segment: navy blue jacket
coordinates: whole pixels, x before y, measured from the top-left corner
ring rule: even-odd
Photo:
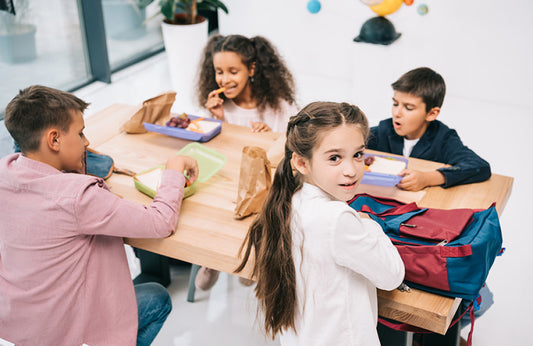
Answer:
[[[429,125],[425,132],[414,147],[410,155],[411,157],[444,163],[452,166],[438,169],[445,177],[445,182],[441,187],[449,187],[462,184],[466,184],[480,182],[489,179],[491,175],[490,164],[484,160],[462,143],[456,131],[450,128],[438,120],[434,120]],[[396,134],[393,125],[392,118],[380,121],[378,126],[371,128],[368,144],[368,148],[370,149],[401,155],[403,154],[404,138]]]

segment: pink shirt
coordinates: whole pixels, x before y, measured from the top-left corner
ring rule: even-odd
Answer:
[[[185,180],[181,173],[171,170],[164,170],[160,191],[149,207],[122,199],[111,193],[102,179],[81,174],[63,173],[46,164],[29,159],[19,154],[12,154],[0,159],[0,337],[19,346],[28,345],[135,345],[138,322],[136,299],[124,249],[123,237],[155,238],[168,236],[174,231],[183,195]]]

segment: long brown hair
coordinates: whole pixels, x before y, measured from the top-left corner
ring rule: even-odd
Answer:
[[[211,37],[203,51],[197,88],[198,102],[203,107],[207,100],[208,93],[220,87],[216,84],[213,56],[219,52],[234,52],[240,56],[243,64],[249,69],[255,64],[254,82],[250,84],[252,96],[256,101],[257,107],[261,113],[267,106],[278,112],[281,107],[280,100],[285,100],[291,104],[295,103],[295,86],[293,78],[284,61],[276,49],[266,38],[259,36],[250,38],[240,35],[232,35],[226,36],[216,35]],[[219,96],[225,99],[224,93]]]
[[[286,134],[285,155],[275,173],[272,186],[266,198],[261,211],[251,226],[239,253],[244,253],[242,262],[235,272],[241,272],[249,260],[253,249],[255,254],[252,275],[258,280],[254,291],[260,303],[258,308],[264,312],[264,330],[274,339],[276,334],[291,328],[295,331],[296,289],[296,274],[292,255],[291,208],[293,194],[303,186],[303,177],[298,173],[294,174],[291,163],[293,153],[310,160],[314,149],[320,142],[324,131],[346,124],[354,124],[359,126],[366,142],[368,135],[368,123],[365,115],[358,107],[346,103],[324,102],[315,102],[306,106],[296,115],[290,118]]]

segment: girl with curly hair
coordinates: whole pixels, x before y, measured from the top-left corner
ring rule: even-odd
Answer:
[[[252,131],[257,132],[271,131],[284,133],[289,117],[296,114],[298,110],[295,103],[295,88],[292,75],[274,46],[266,38],[259,36],[249,38],[239,35],[231,35],[227,36],[215,35],[208,42],[204,50],[197,89],[199,101],[214,117],[234,124],[251,127]]]
[[[266,38],[258,36],[250,38],[240,35],[231,35],[227,36],[215,35],[208,42],[204,50],[197,89],[200,105],[204,105],[214,118],[238,125],[245,126],[250,126],[253,132],[264,132],[271,131],[285,133],[289,118],[297,113],[298,109],[295,103],[295,88],[292,75],[286,66],[276,49]],[[219,271],[205,267],[201,267],[197,274],[195,282],[197,288],[208,290],[217,282]],[[241,284],[250,285],[252,281],[244,279],[240,279]],[[283,135],[274,147],[282,145]]]

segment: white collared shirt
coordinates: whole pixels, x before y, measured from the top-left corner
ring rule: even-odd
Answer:
[[[396,249],[377,223],[370,219],[362,218],[344,202],[336,200],[316,186],[305,183],[302,189],[295,194],[292,199],[293,213],[291,224],[293,235],[293,256],[296,272],[297,300],[296,321],[297,335],[291,330],[280,335],[281,346],[291,345],[379,345],[377,330],[377,296],[376,287],[389,291],[400,285],[404,277],[404,265]]]

